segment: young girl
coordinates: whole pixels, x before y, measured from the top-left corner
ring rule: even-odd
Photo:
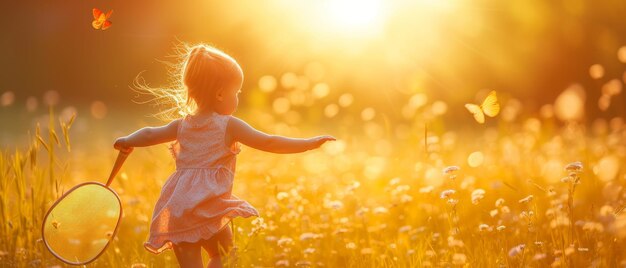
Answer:
[[[298,153],[317,148],[326,142],[336,140],[330,136],[319,136],[307,139],[291,138],[266,134],[255,129],[242,120],[231,115],[236,110],[243,80],[242,70],[234,59],[216,48],[206,45],[197,45],[189,49],[180,68],[181,84],[185,91],[144,88],[160,97],[169,96],[178,102],[181,113],[186,115],[160,127],[145,127],[127,136],[118,138],[114,144],[114,149],[131,151],[133,147],[143,147],[176,140],[171,148],[176,161],[176,170],[165,183],[154,209],[149,238],[144,247],[156,255],[172,247],[181,267],[202,267],[201,248],[206,250],[211,259],[207,267],[222,267],[222,257],[219,252],[228,252],[233,245],[232,233],[227,224],[235,217],[259,216],[257,210],[231,193],[235,168],[236,156],[240,150],[239,143],[264,151],[276,153]],[[177,97],[177,93],[184,92],[183,98]]]

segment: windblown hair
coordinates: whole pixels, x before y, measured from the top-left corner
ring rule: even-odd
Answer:
[[[153,102],[162,109],[153,116],[166,121],[190,114],[194,114],[198,108],[209,108],[215,97],[216,90],[227,86],[235,81],[243,75],[241,68],[235,59],[217,48],[206,44],[189,45],[184,43],[175,46],[174,62],[163,61],[168,67],[169,85],[164,87],[150,87],[140,73],[134,78],[132,89],[140,94],[152,96],[149,100],[137,102],[142,103]]]

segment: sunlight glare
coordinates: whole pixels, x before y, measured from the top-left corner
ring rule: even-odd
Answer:
[[[382,1],[378,0],[328,0],[328,7],[331,17],[339,27],[343,27],[349,30],[368,28],[381,20]]]

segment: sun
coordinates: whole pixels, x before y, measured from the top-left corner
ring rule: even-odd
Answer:
[[[327,0],[327,10],[329,13],[332,24],[345,30],[360,31],[376,28],[381,24],[384,8],[383,1],[379,0]]]

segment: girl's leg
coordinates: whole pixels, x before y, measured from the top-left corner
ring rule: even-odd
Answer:
[[[203,263],[202,265],[201,247],[200,243],[194,243],[182,242],[178,244],[174,244],[173,248],[177,259],[179,264],[181,268],[202,268]]]
[[[211,268],[218,267],[222,267],[222,257],[227,257],[229,253],[233,246],[233,241],[232,232],[229,226],[225,226],[222,230],[215,234],[214,236],[207,240],[202,240],[202,246],[207,252],[210,258],[209,263],[207,267]],[[220,255],[223,251],[226,255]]]

